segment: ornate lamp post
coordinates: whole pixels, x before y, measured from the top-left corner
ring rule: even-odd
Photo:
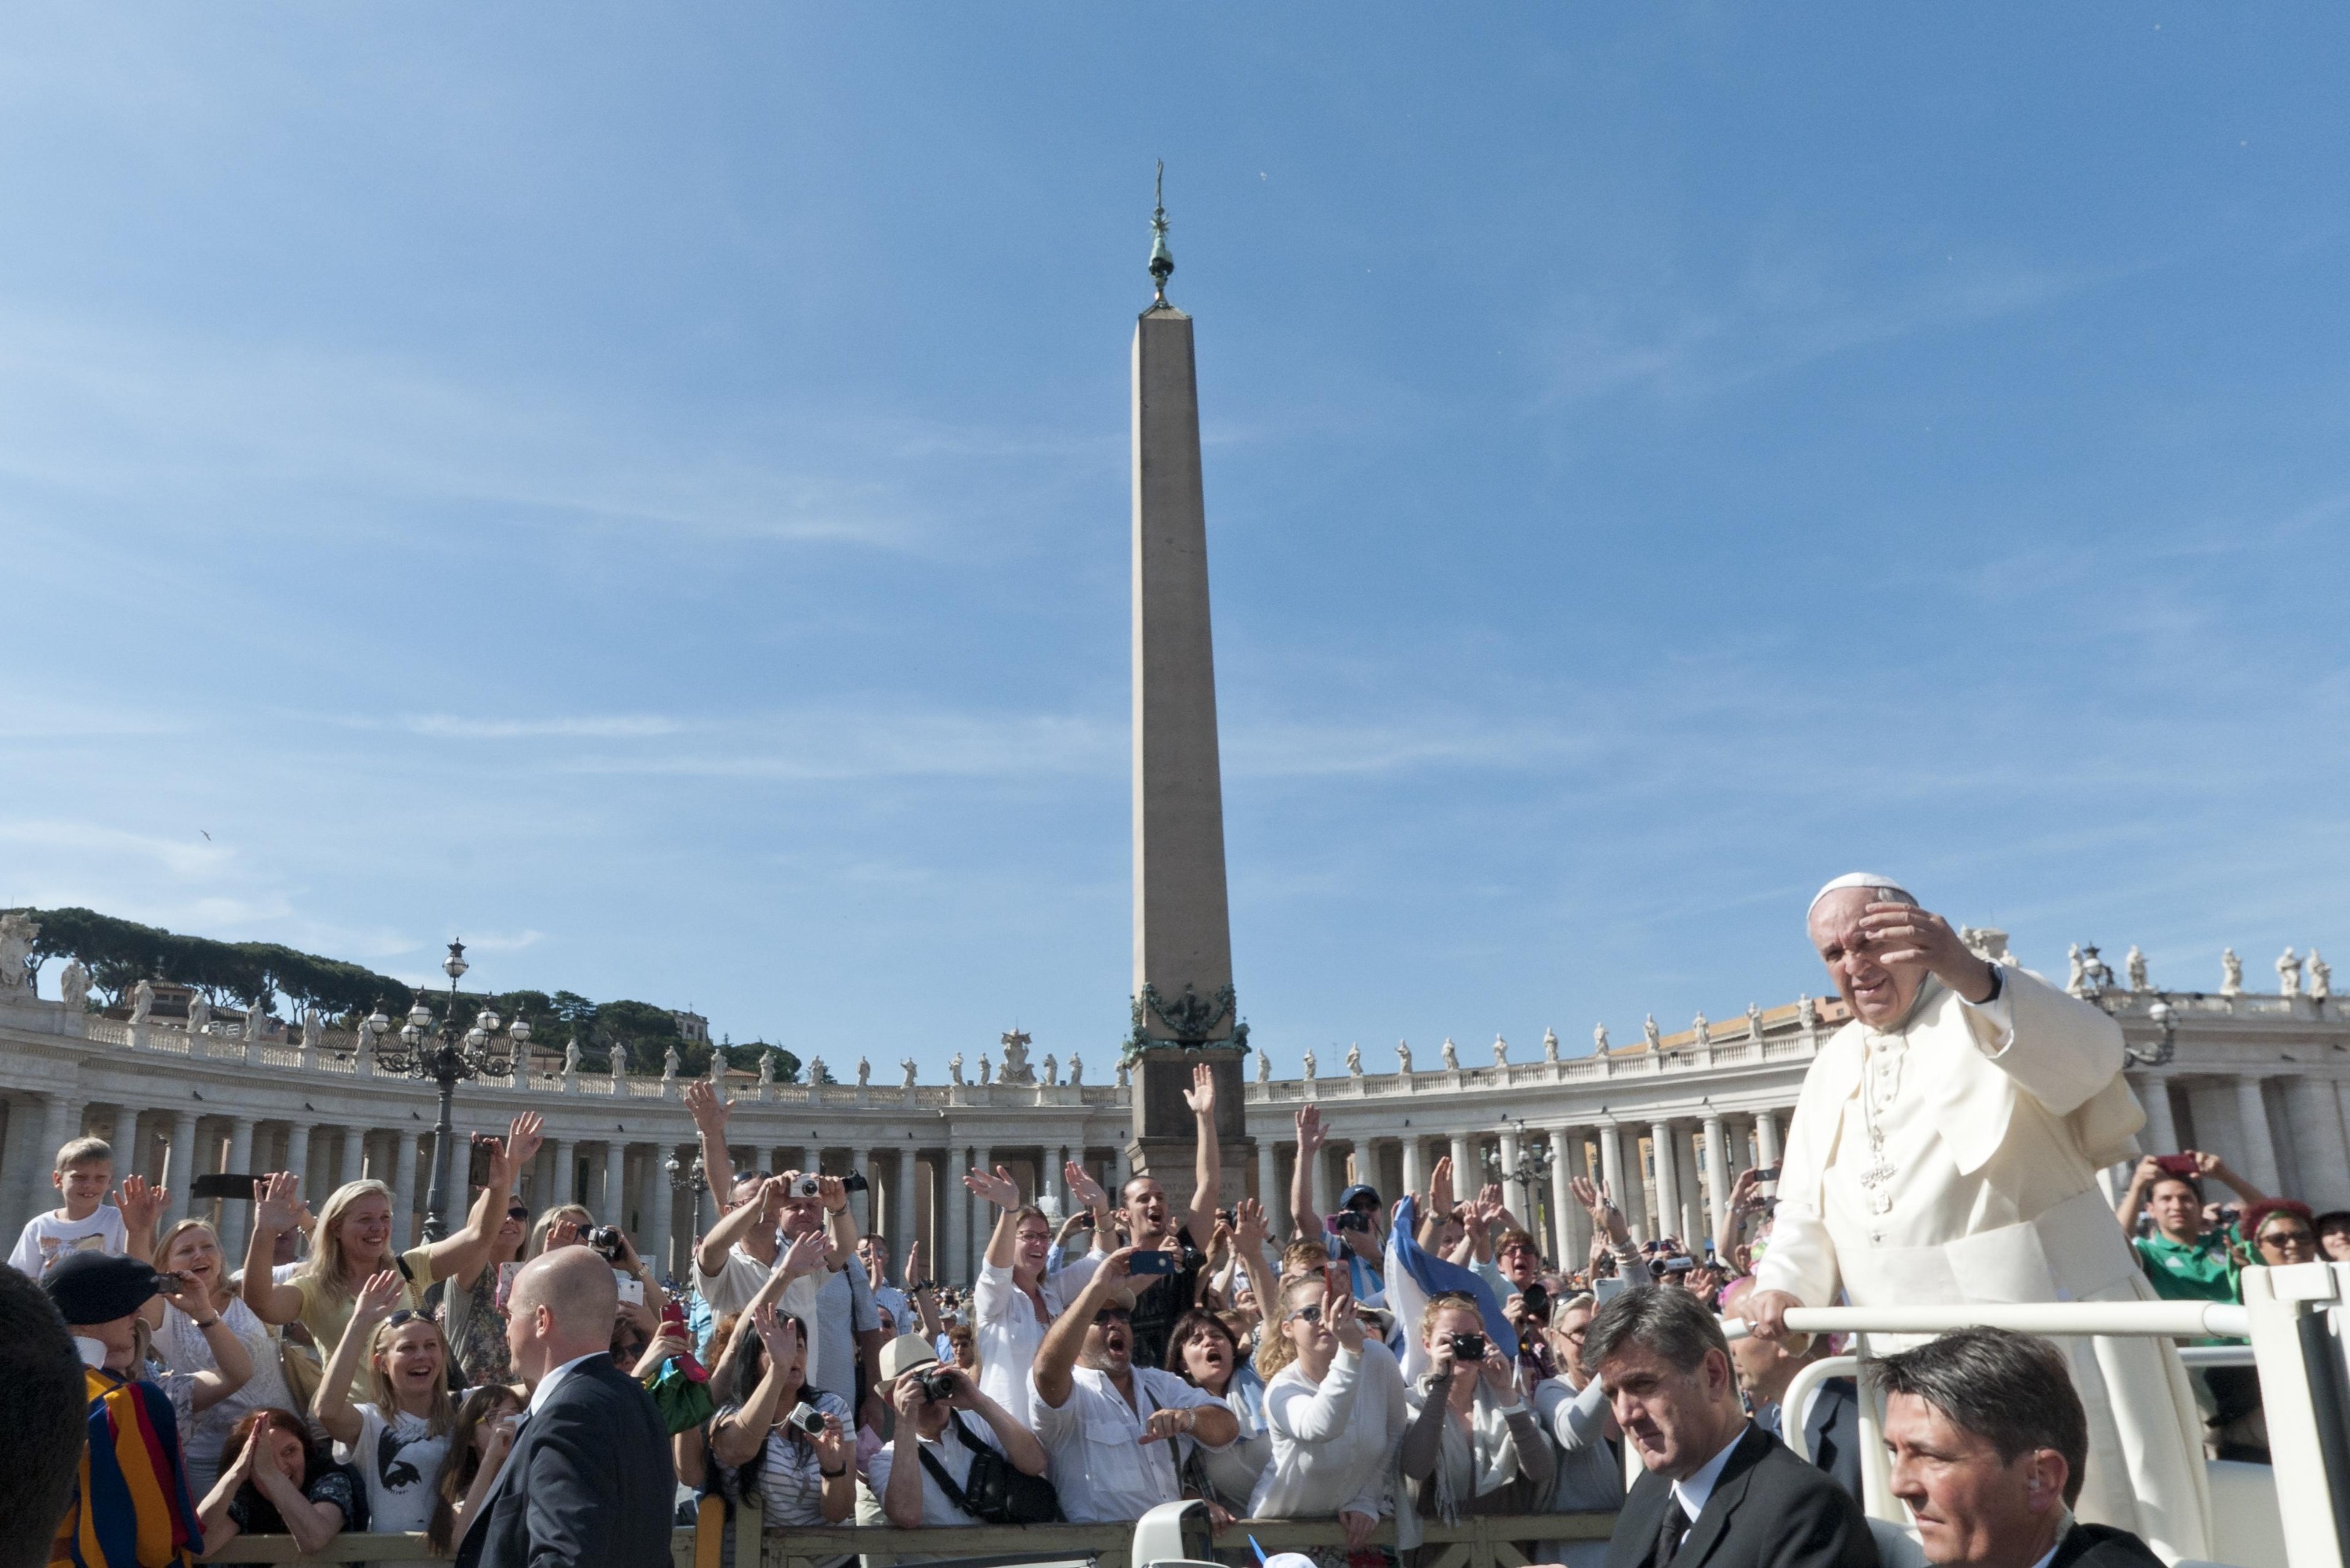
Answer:
[[[671,1152],[665,1160],[664,1167],[669,1185],[674,1193],[692,1193],[690,1235],[698,1238],[701,1233],[702,1197],[710,1189],[704,1160],[698,1154],[688,1166],[682,1165],[675,1153]]]
[[[457,1024],[457,981],[468,969],[462,941],[453,940],[441,967],[450,979],[449,1012],[439,1023],[421,994],[397,1033],[398,1044],[385,1044],[380,1036],[390,1022],[379,1012],[368,1023],[377,1037],[376,1064],[384,1073],[433,1081],[439,1089],[432,1170],[423,1233],[429,1242],[448,1235],[449,1182],[452,1144],[452,1106],[454,1086],[463,1079],[511,1075],[531,1035],[528,1023],[518,1016],[502,1035],[500,1016],[485,1004],[472,1027],[460,1035]]]

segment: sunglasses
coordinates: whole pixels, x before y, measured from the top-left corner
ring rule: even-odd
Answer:
[[[386,1317],[381,1327],[388,1329],[396,1329],[410,1322],[423,1319],[429,1321],[428,1314],[412,1309],[401,1308],[394,1311]]]
[[[509,1208],[505,1214],[508,1219],[526,1221],[530,1216],[530,1212],[526,1207],[516,1205]]]
[[[1124,1309],[1109,1308],[1097,1313],[1093,1320],[1094,1325],[1100,1326],[1121,1321],[1131,1323],[1131,1313]]]
[[[1291,1321],[1302,1320],[1311,1324],[1318,1324],[1322,1321],[1323,1310],[1320,1304],[1315,1303],[1304,1306],[1289,1314],[1287,1318]]]

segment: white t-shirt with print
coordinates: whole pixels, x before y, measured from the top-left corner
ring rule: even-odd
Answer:
[[[120,1209],[110,1205],[100,1205],[88,1219],[68,1221],[58,1210],[46,1210],[28,1220],[8,1260],[10,1265],[36,1280],[63,1251],[88,1250],[120,1255],[127,1251],[127,1231]]]
[[[370,1530],[377,1532],[423,1532],[430,1524],[435,1496],[433,1483],[448,1450],[450,1435],[429,1436],[426,1418],[398,1410],[389,1417],[370,1402],[352,1406],[362,1425],[356,1443],[336,1445],[336,1459],[353,1466],[364,1479],[369,1500]],[[462,1404],[463,1394],[452,1397]]]

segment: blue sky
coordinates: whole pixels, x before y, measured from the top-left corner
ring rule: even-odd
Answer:
[[[1015,1023],[1102,1073],[1122,1032],[1129,977],[1126,357],[1145,278],[1151,161],[1166,158],[1178,302],[1198,318],[1237,979],[1256,1037],[1289,1072],[1304,1049],[1538,1043],[1778,1003],[1821,983],[1800,935],[1810,888],[1856,864],[1899,875],[1954,919],[2002,923],[2043,970],[2074,940],[2147,947],[2158,982],[2213,987],[2224,942],[2262,979],[2284,943],[2350,950],[2350,24],[2337,9],[2146,4],[1944,9],[1100,7],[19,7],[0,61],[0,577],[10,698],[0,709],[0,903],[82,903],[186,930],[296,942],[421,978],[452,933],[473,944],[477,981],[695,1004],[732,1035],[940,1071]]]

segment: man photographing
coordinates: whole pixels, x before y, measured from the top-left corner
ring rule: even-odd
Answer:
[[[1885,1440],[1891,1454],[1892,1493],[1910,1509],[1927,1560],[1944,1568],[2155,1568],[2160,1561],[2137,1536],[2117,1528],[2075,1522],[2069,1510],[2080,1494],[2088,1449],[2087,1417],[2069,1376],[2067,1358],[2045,1339],[1998,1330],[1973,1327],[1875,1362],[1871,1374],[1886,1398]]]

